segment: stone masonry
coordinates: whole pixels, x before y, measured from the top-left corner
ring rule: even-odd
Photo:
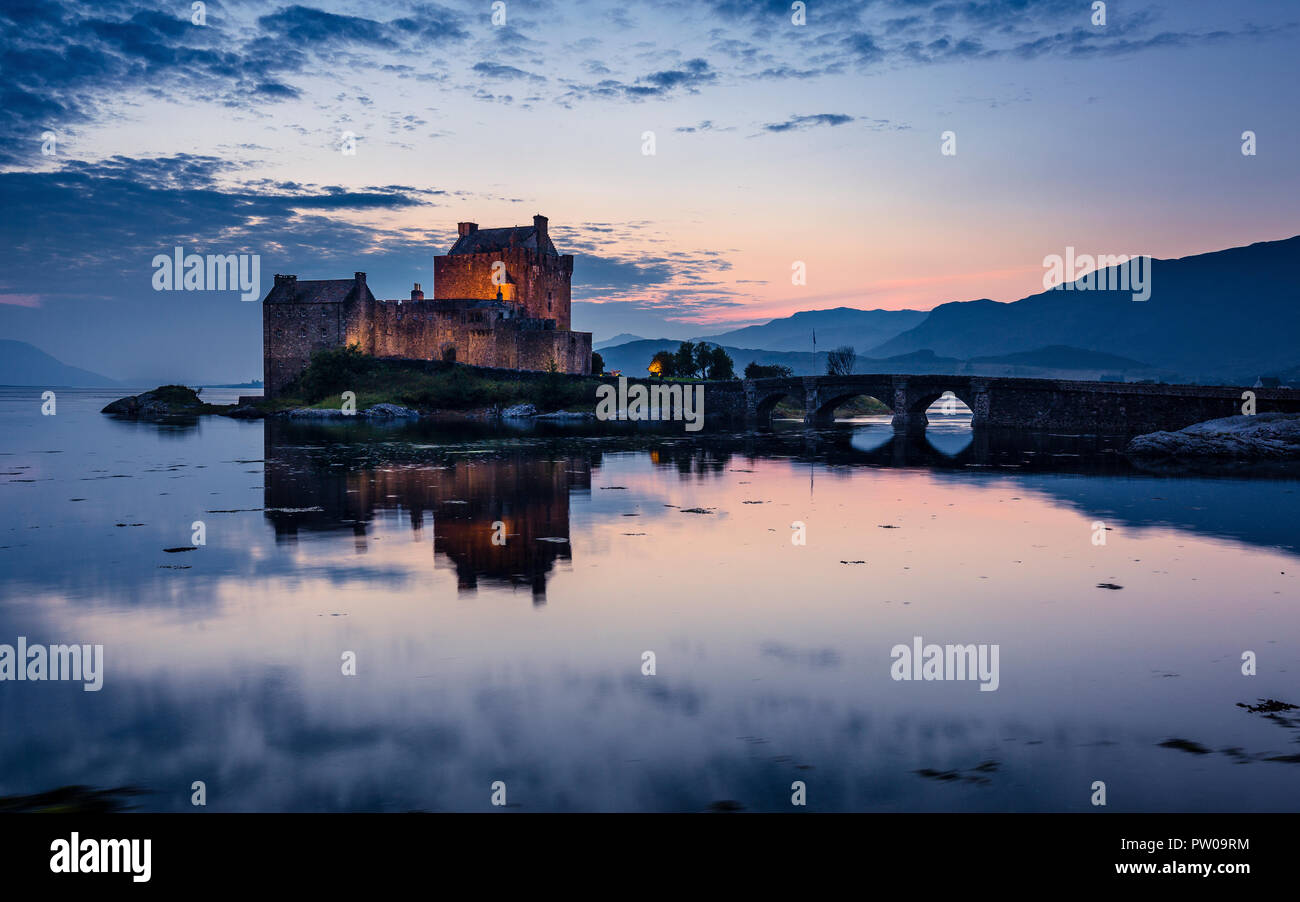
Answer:
[[[561,372],[580,375],[590,373],[591,333],[570,331],[572,255],[559,255],[549,237],[546,216],[535,216],[533,226],[480,230],[475,223],[459,223],[459,237],[447,255],[435,257],[434,297],[427,300],[418,282],[407,299],[377,300],[366,285],[366,274],[358,271],[351,280],[299,280],[296,275],[278,275],[263,303],[264,390],[266,398],[278,395],[307,365],[313,352],[357,344],[363,353],[381,357],[453,361],[479,366],[544,372],[554,366]]]

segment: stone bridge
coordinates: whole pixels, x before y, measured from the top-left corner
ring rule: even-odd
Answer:
[[[972,427],[1042,430],[1079,434],[1133,434],[1158,430],[1175,430],[1205,420],[1242,413],[1243,391],[1254,392],[1257,412],[1300,412],[1300,391],[1287,389],[1069,381],[1044,379],[938,375],[858,374],[851,375],[760,379],[706,384],[706,413],[710,419],[742,420],[751,427],[768,425],[773,407],[787,396],[804,406],[804,423],[815,426],[832,422],[834,409],[856,396],[865,395],[876,398],[894,411],[893,426],[898,431],[923,430],[927,423],[926,409],[949,390],[973,411]]]

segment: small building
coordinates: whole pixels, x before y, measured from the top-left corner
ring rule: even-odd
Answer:
[[[267,398],[276,396],[305,369],[313,352],[356,344],[366,354],[382,357],[453,361],[472,365],[510,369],[590,374],[592,334],[571,331],[571,282],[573,255],[559,255],[549,236],[547,217],[537,215],[532,226],[481,229],[473,222],[458,223],[458,238],[447,254],[434,259],[434,298],[427,299],[418,282],[407,299],[378,300],[368,288],[364,271],[354,273],[353,279],[299,280],[296,275],[278,275],[263,304],[264,391]]]

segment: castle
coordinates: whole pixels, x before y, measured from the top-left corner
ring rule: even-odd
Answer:
[[[452,361],[479,366],[542,371],[555,367],[564,373],[590,374],[592,334],[571,331],[571,283],[573,255],[559,255],[549,236],[547,217],[536,215],[531,226],[481,229],[473,222],[459,222],[457,240],[446,255],[434,257],[434,297],[428,300],[416,282],[409,299],[377,300],[367,286],[365,272],[356,272],[353,279],[299,280],[296,275],[278,275],[263,304],[264,394],[274,398],[305,369],[313,352],[357,344],[363,353],[374,356]]]

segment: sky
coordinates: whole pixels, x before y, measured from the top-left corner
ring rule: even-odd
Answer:
[[[0,4],[0,203],[0,337],[27,341],[66,362],[134,383],[240,381],[261,376],[261,304],[229,291],[155,291],[153,258],[174,252],[259,255],[261,296],[277,273],[343,279],[362,269],[377,297],[406,297],[415,281],[431,289],[433,257],[448,250],[463,219],[488,227],[530,223],[541,212],[561,253],[575,254],[573,327],[602,340],[619,333],[686,338],[830,306],[921,310],[959,299],[1014,300],[1042,290],[1044,256],[1078,252],[1176,257],[1297,235],[1300,1],[1107,1],[1102,25],[1091,0],[807,0],[801,13],[785,0],[525,1],[473,2],[210,3],[7,0]],[[1255,132],[1255,154],[1242,154],[1244,131]]]

